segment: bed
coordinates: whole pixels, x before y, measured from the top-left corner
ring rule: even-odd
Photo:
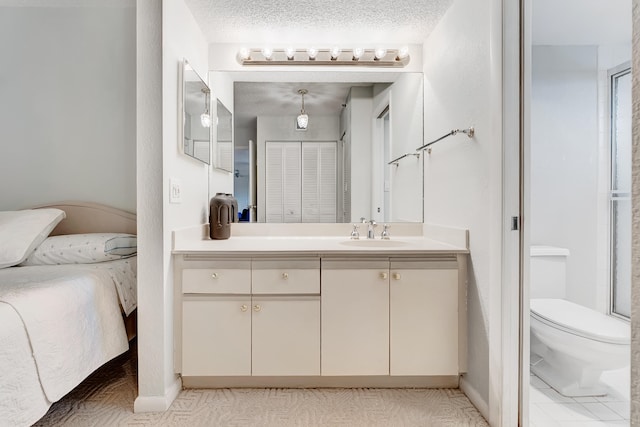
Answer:
[[[32,424],[44,415],[53,402],[59,400],[103,364],[128,350],[130,340],[135,334],[136,294],[136,215],[98,204],[70,202],[50,205],[12,213],[0,212],[0,425],[22,426]],[[58,216],[41,231],[33,222],[12,222],[15,214]],[[13,259],[9,242],[23,240],[14,236],[18,227],[38,236],[33,242],[24,244]]]

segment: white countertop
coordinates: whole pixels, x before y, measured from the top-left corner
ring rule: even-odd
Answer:
[[[200,226],[189,229],[185,229],[174,232],[173,239],[173,254],[199,253],[217,255],[230,254],[303,254],[307,255],[316,254],[328,255],[335,254],[358,254],[405,255],[450,253],[469,253],[467,245],[460,245],[461,241],[466,243],[466,230],[462,230],[465,234],[465,239],[453,239],[449,242],[420,235],[416,236],[400,235],[392,236],[390,240],[381,240],[378,235],[373,241],[361,236],[359,240],[351,240],[348,235],[340,236],[245,235],[233,236],[225,240],[213,240],[208,237],[205,227]]]

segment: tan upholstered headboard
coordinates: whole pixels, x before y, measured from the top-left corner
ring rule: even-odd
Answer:
[[[36,206],[33,208],[57,208],[65,211],[66,217],[49,235],[95,233],[105,232],[137,234],[137,228],[136,215],[129,212],[97,203],[70,201]]]

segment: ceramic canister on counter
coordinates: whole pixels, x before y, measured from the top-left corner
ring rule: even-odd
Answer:
[[[231,232],[231,222],[238,222],[237,205],[237,201],[231,194],[225,193],[218,193],[211,199],[210,204],[209,224],[210,226],[210,238],[218,240],[223,239],[229,239]]]

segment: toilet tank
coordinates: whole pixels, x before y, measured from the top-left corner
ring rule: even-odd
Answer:
[[[566,296],[566,266],[567,258],[570,254],[569,249],[551,246],[530,246],[530,298],[560,298],[564,299]]]

